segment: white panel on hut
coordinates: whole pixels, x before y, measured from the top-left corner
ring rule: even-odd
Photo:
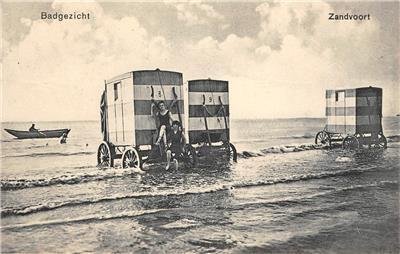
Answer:
[[[354,132],[355,118],[354,107],[355,103],[354,96],[354,89],[342,89],[338,90],[326,90],[326,112],[327,120],[326,131],[334,133],[345,133]]]
[[[133,135],[129,133],[129,129],[133,130],[133,123],[131,123],[133,118],[133,114],[132,85],[132,79],[128,73],[127,73],[106,81],[107,91],[108,119],[109,141],[115,145],[132,145],[134,141],[132,138]],[[129,116],[130,113],[132,116]]]
[[[108,83],[110,84],[106,84],[107,94],[107,108],[108,126],[108,130],[109,134],[108,136],[109,140],[108,141],[112,143],[116,143],[116,117],[115,100],[114,87],[114,83]]]
[[[149,145],[153,144],[155,140],[154,138],[157,134],[155,119],[151,115],[151,100],[152,88],[155,102],[163,101],[167,107],[171,111],[173,120],[180,120],[181,116],[183,122],[184,108],[184,103],[182,94],[183,79],[181,73],[168,71],[154,70],[147,70],[143,71],[133,71],[134,103],[134,111],[135,135],[136,145]],[[174,89],[177,96],[177,102],[172,108],[170,106],[175,98],[173,91]],[[179,106],[180,117],[178,114],[178,108]]]
[[[133,83],[132,78],[130,78],[122,80],[122,100],[123,122],[123,136],[124,138],[123,143],[127,145],[133,145],[135,144],[134,127],[134,116],[133,111],[134,113],[133,98]]]
[[[188,81],[189,120],[188,130],[190,143],[208,142],[208,133],[210,138],[211,142],[225,141],[229,140],[229,98],[228,81],[205,79],[195,80]],[[225,109],[226,115],[225,119],[221,107],[221,102]],[[208,132],[207,134],[206,123],[208,128]],[[226,127],[225,125],[226,118]]]

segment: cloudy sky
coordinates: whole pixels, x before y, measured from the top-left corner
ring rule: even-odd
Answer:
[[[99,98],[103,88],[104,80],[129,71],[157,68],[182,72],[185,80],[204,78],[226,79],[230,81],[230,94],[231,116],[235,118],[248,118],[323,117],[325,112],[325,89],[370,86],[378,86],[384,89],[384,116],[399,114],[399,2],[391,2],[301,2],[181,2],[123,3],[101,2],[76,3],[58,2],[18,3],[5,1],[2,5],[2,69],[3,73],[2,96],[2,121],[79,120],[99,120]],[[91,20],[52,21],[39,19],[42,11],[53,13],[90,12]],[[360,22],[327,20],[331,12],[339,14],[370,14],[370,20]]]

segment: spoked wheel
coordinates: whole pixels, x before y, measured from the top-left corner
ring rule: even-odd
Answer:
[[[125,150],[122,156],[122,167],[125,168],[130,168],[141,169],[142,165],[141,157],[136,149],[132,147],[129,147],[129,148]]]
[[[103,167],[113,167],[114,163],[114,161],[112,157],[110,145],[107,142],[103,141],[100,145],[98,149],[97,156],[97,160],[98,166]]]
[[[381,148],[386,149],[387,147],[387,142],[386,137],[382,134],[378,134],[378,141],[376,145],[379,147],[377,148]]]
[[[196,166],[197,162],[197,155],[195,150],[194,147],[189,144],[185,146],[184,156],[184,160],[185,166],[189,168],[194,167]]]
[[[235,147],[232,143],[228,143],[230,144],[226,144],[227,148],[228,155],[229,157],[229,161],[237,162],[237,151]]]
[[[315,144],[319,145],[328,146],[330,147],[331,146],[331,142],[329,134],[325,131],[321,131],[319,132],[318,132],[315,138]]]
[[[350,149],[348,150],[358,149],[360,148],[360,144],[358,138],[354,136],[347,136],[343,141],[342,145],[344,149]]]

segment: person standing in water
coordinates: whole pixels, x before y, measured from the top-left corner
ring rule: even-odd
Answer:
[[[161,139],[163,140],[165,145],[167,144],[167,135],[171,127],[172,119],[172,115],[170,111],[166,108],[164,101],[160,101],[157,106],[153,103],[152,104],[151,109],[151,113],[153,117],[157,117],[159,122],[159,134],[157,140],[155,144],[159,145],[161,141]],[[154,107],[158,107],[159,111],[154,114]]]
[[[66,142],[67,137],[67,133],[63,133],[63,134],[60,140],[60,144],[65,144]]]
[[[183,152],[183,148],[186,143],[186,140],[181,127],[181,123],[178,121],[173,121],[172,124],[172,130],[169,132],[168,137],[167,159],[167,163],[166,170],[169,170],[170,166],[171,160],[173,160],[175,164],[175,169],[178,170],[179,166],[178,161],[177,159],[181,156]]]

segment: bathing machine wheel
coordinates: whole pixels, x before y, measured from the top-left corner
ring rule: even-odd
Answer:
[[[185,147],[183,155],[183,159],[184,161],[185,167],[190,168],[195,167],[197,163],[197,155],[195,150],[194,147],[189,144],[188,143]]]
[[[380,148],[386,149],[387,147],[387,141],[385,136],[381,133],[378,134],[378,139],[376,145],[379,149]]]
[[[226,143],[225,146],[225,148],[227,152],[229,161],[237,162],[237,151],[235,147],[232,143]]]
[[[141,157],[136,148],[130,147],[129,146],[124,152],[122,156],[122,167],[125,168],[130,168],[141,169],[142,167],[142,161]]]
[[[329,134],[325,131],[321,131],[317,133],[315,139],[315,144],[324,146],[328,146],[331,147],[331,140]]]
[[[359,149],[360,147],[360,143],[357,137],[355,136],[348,136],[344,138],[342,145],[343,148],[346,149],[350,150]]]
[[[97,162],[99,167],[113,167],[114,163],[114,160],[112,156],[110,144],[104,141],[99,145],[99,147],[97,153]]]

